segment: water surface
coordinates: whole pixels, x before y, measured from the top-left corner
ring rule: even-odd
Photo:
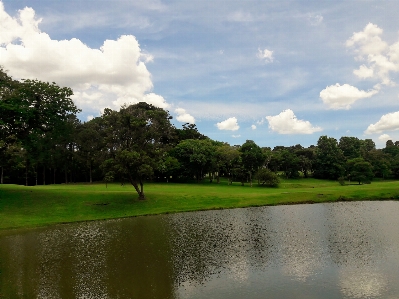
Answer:
[[[0,298],[90,298],[172,298],[176,299],[197,298],[399,298],[399,202],[378,201],[374,202],[354,202],[268,207],[210,211],[69,224],[37,229],[9,232],[0,234]]]

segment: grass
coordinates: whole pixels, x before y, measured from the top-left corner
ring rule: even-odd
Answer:
[[[399,199],[399,181],[380,181],[365,185],[352,185],[340,186],[338,182],[312,179],[299,179],[295,180],[283,180],[279,188],[270,188],[260,187],[255,184],[252,188],[248,185],[243,187],[238,183],[229,186],[226,181],[216,184],[205,183],[197,184],[156,183],[145,183],[146,201],[139,201],[133,187],[129,185],[109,184],[107,189],[104,184],[80,184],[33,186],[28,187],[17,185],[0,185],[0,230],[15,228],[43,226],[50,224],[136,216],[200,210],[232,208],[255,206],[286,204],[329,202],[343,200]]]

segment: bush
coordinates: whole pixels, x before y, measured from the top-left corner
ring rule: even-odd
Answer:
[[[280,181],[278,175],[268,169],[264,168],[262,168],[256,173],[255,177],[259,182],[262,186],[276,187],[279,185]]]
[[[344,177],[340,177],[339,176],[338,181],[341,186],[344,186],[345,184],[345,182]]]

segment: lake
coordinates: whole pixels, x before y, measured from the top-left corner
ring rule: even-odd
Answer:
[[[245,299],[267,298],[399,298],[399,201],[370,201],[264,207],[196,212],[57,225],[43,228],[0,232],[0,298],[141,298],[172,298],[176,299],[213,298]]]

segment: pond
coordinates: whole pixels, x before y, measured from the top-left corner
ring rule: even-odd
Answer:
[[[69,224],[20,231],[2,232],[0,236],[0,298],[173,298],[177,299],[194,298],[349,298],[399,298],[399,202],[387,201],[373,201],[249,208],[243,209],[209,211]]]

